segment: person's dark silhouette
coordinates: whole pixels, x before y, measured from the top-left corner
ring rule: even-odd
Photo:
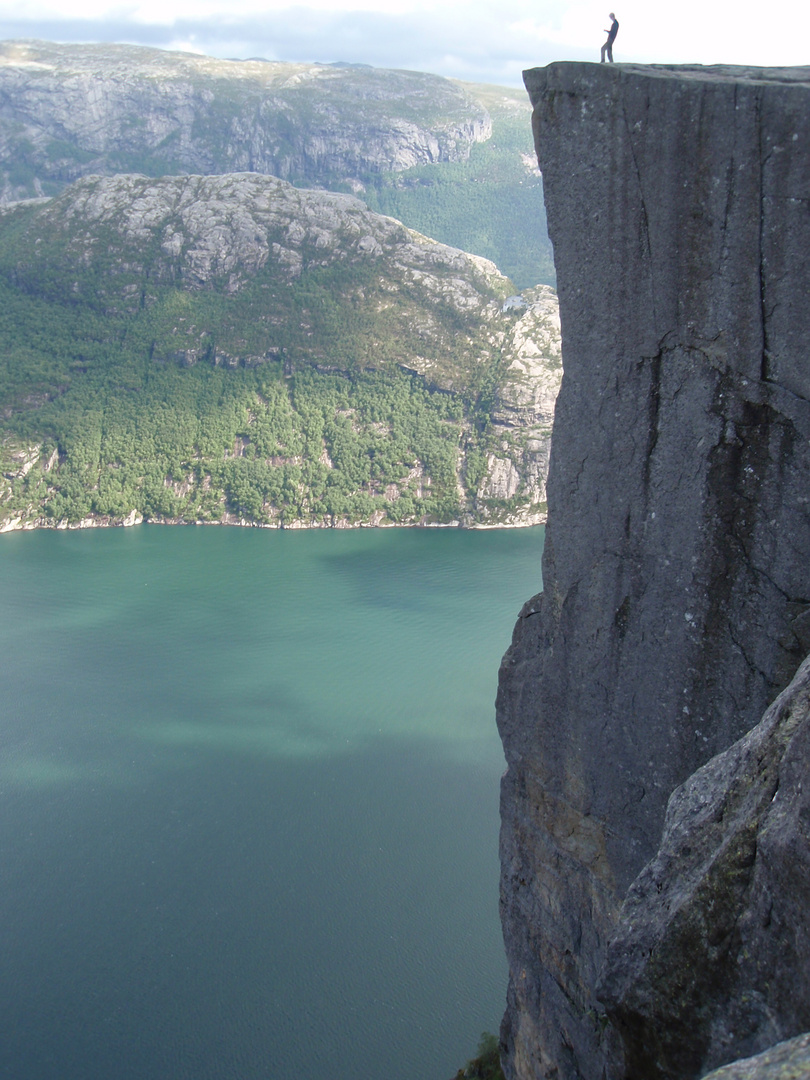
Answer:
[[[601,50],[601,63],[605,62],[606,55],[609,62],[613,63],[613,59],[612,46],[618,32],[619,24],[614,14],[610,13],[611,24],[610,29],[606,31],[608,35],[607,39]]]

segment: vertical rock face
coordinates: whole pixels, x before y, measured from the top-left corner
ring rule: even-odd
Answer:
[[[692,775],[670,798],[661,847],[631,886],[609,947],[598,994],[621,1035],[628,1075],[653,1080],[702,1075],[709,1068],[768,1048],[783,1039],[810,1030],[810,934],[806,923],[810,900],[810,791],[806,782],[810,748],[810,657],[753,730]]]
[[[58,44],[41,41],[0,42],[0,205],[36,194],[52,194],[79,177],[134,172],[151,175],[256,172],[317,184],[342,179],[351,184],[373,173],[397,172],[432,162],[468,160],[471,146],[492,136],[490,114],[460,86],[440,77],[415,72],[379,70],[364,66],[223,60],[186,53],[115,44]]]
[[[548,490],[549,521],[543,567],[544,591],[522,611],[501,674],[497,714],[509,767],[502,788],[502,916],[511,973],[504,1029],[509,1077],[612,1078],[626,1075],[621,1042],[594,989],[625,893],[658,846],[668,797],[691,773],[751,729],[810,649],[810,151],[806,120],[810,106],[810,69],[658,68],[565,63],[526,72],[559,284],[564,376],[556,412]]]

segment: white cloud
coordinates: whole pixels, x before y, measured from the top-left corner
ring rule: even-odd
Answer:
[[[466,79],[519,84],[521,69],[564,59],[598,59],[612,0],[510,0],[509,4],[488,0],[307,0],[306,6],[291,6],[287,0],[143,0],[122,6],[105,0],[79,0],[79,6],[62,0],[38,0],[26,7],[24,19],[10,0],[0,0],[0,14],[7,37],[43,37],[58,40],[116,40],[178,48],[220,56],[264,56],[269,59],[363,62],[377,66],[413,68]],[[750,0],[742,0],[732,9],[717,0],[687,0],[666,9],[644,0],[614,0],[621,27],[614,51],[617,61],[677,63],[799,64],[810,35],[810,7],[797,9],[785,0],[774,0],[765,14]]]

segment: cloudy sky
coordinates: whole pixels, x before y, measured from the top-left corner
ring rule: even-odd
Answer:
[[[428,71],[452,77],[518,86],[522,69],[562,59],[598,59],[610,6],[594,0],[307,0],[295,5],[286,0],[73,0],[0,0],[0,38],[36,37],[59,41],[120,41],[229,57],[331,62],[343,61]],[[683,0],[668,7],[645,0],[614,0],[621,27],[613,54],[618,61],[725,63],[752,65],[788,65],[810,63],[810,5],[779,0],[760,6],[745,0],[733,6],[725,0]]]

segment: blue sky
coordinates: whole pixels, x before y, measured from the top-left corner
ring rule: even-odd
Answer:
[[[308,0],[307,4],[291,4],[286,0],[59,0],[0,0],[0,34],[5,38],[36,37],[60,41],[120,41],[229,57],[325,62],[344,61],[435,72],[446,76],[518,86],[522,69],[562,59],[598,59],[610,6],[595,0]],[[621,27],[614,51],[616,60],[671,63],[734,63],[748,65],[790,65],[810,62],[810,6],[775,0],[763,9],[746,0],[733,6],[717,0],[688,0],[668,8],[642,0],[614,0]]]

